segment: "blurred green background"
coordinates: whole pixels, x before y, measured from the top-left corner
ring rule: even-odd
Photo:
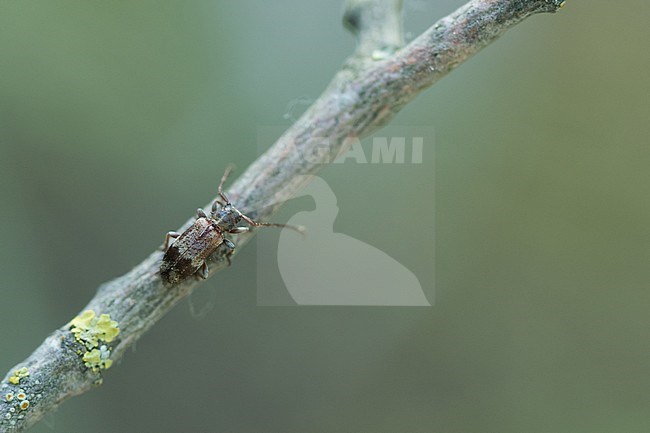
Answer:
[[[570,1],[559,14],[537,16],[525,21],[406,107],[392,125],[434,128],[436,137],[426,137],[424,165],[362,165],[350,163],[327,167],[321,174],[337,195],[340,212],[334,228],[384,250],[418,275],[433,308],[256,307],[255,246],[245,247],[231,268],[203,284],[192,300],[198,308],[213,302],[215,307],[203,318],[194,317],[185,301],[157,325],[107,374],[103,387],[68,402],[31,431],[42,432],[414,432],[650,432],[649,248],[650,192],[648,2]],[[230,161],[243,169],[259,154],[259,127],[288,127],[287,106],[298,97],[316,98],[354,47],[354,39],[341,28],[341,1],[224,1],[46,2],[6,0],[0,3],[0,286],[0,369],[3,373],[26,357],[51,331],[69,320],[86,304],[99,284],[124,273],[160,244],[166,231],[177,227],[212,196],[223,169]],[[414,36],[464,1],[405,1],[405,29]],[[399,226],[389,219],[391,205],[402,209]]]

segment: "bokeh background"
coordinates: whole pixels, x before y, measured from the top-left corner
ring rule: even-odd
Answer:
[[[426,308],[259,307],[256,301],[256,247],[248,245],[230,268],[203,284],[192,300],[195,307],[215,306],[199,319],[185,301],[159,323],[107,374],[104,386],[68,402],[31,431],[38,432],[419,432],[650,432],[649,253],[650,192],[648,2],[569,1],[561,13],[530,18],[419,97],[394,119],[393,126],[433,128],[422,165],[364,165],[349,163],[328,167],[320,173],[336,193],[340,210],[335,229],[383,250],[417,274],[434,307]],[[53,330],[78,313],[101,283],[126,272],[160,244],[165,232],[178,226],[211,197],[224,167],[230,162],[245,168],[268,143],[258,143],[259,127],[288,128],[287,107],[298,98],[316,98],[354,47],[354,39],[341,28],[341,1],[224,1],[46,2],[10,0],[0,3],[0,348],[1,374],[26,357]],[[412,38],[464,1],[405,1],[405,28]]]

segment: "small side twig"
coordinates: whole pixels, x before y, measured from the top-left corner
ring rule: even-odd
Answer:
[[[321,96],[269,150],[252,164],[227,192],[241,209],[257,219],[266,220],[279,205],[297,193],[309,180],[309,176],[315,173],[328,159],[316,160],[304,156],[322,153],[323,140],[314,138],[326,138],[328,156],[338,155],[350,146],[350,139],[366,136],[387,122],[406,104],[422,91],[526,17],[541,12],[554,12],[562,6],[562,0],[473,0],[438,22],[404,47],[401,26],[401,0],[348,0],[343,23],[357,36],[359,43],[357,49]],[[172,287],[164,286],[158,274],[162,252],[156,251],[125,275],[102,285],[85,309],[110,316],[101,325],[93,324],[94,331],[80,327],[73,335],[70,323],[55,331],[23,362],[11,369],[0,385],[0,432],[25,430],[70,397],[83,393],[102,382],[102,368],[110,361],[118,361],[127,349],[176,304],[196,287],[197,282],[191,279]],[[81,335],[107,342],[113,319],[121,331],[118,336],[111,335],[110,342],[98,351],[90,362],[88,341],[75,338]],[[225,266],[223,257],[215,254],[210,263],[211,276]],[[251,238],[252,233],[238,236],[237,242],[239,249]],[[191,219],[179,231],[189,226]]]
[[[360,58],[371,59],[377,59],[386,57],[396,51],[404,45],[401,14],[402,0],[351,0],[347,2],[343,20],[345,27],[357,36],[358,44],[355,55]]]

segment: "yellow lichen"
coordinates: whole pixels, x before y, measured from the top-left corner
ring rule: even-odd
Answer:
[[[93,310],[86,310],[70,322],[71,332],[75,335],[75,339],[84,345],[88,351],[83,354],[83,360],[86,366],[95,371],[102,369],[109,369],[113,360],[109,359],[110,353],[110,349],[105,345],[99,343],[110,343],[116,338],[120,331],[118,326],[118,322],[111,320],[109,314],[102,314],[98,318]]]
[[[12,384],[14,385],[18,385],[19,384],[21,379],[28,377],[30,374],[27,368],[23,367],[15,371],[13,375],[9,377],[8,381]]]
[[[113,341],[120,331],[117,322],[110,319],[110,315],[102,314],[98,318],[93,310],[86,310],[70,322],[71,330],[78,341],[84,343],[89,350],[98,347],[100,340],[109,343]]]
[[[69,325],[76,328],[85,329],[90,327],[91,320],[95,318],[96,314],[93,310],[86,310],[72,320]]]
[[[106,369],[110,368],[113,362],[109,357],[110,355],[110,351],[104,344],[99,349],[95,348],[90,351],[85,353],[83,357],[83,360],[86,366],[90,368],[96,372],[101,369]]]

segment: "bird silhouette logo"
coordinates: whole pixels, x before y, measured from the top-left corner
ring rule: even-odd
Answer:
[[[277,262],[280,275],[290,295],[298,305],[396,306],[430,306],[418,278],[407,268],[385,252],[367,243],[346,234],[334,232],[333,225],[339,211],[335,194],[329,185],[321,178],[315,176],[300,196],[310,195],[315,203],[315,210],[298,212],[289,220],[287,224],[307,227],[308,235],[302,238],[283,230],[279,236]]]

